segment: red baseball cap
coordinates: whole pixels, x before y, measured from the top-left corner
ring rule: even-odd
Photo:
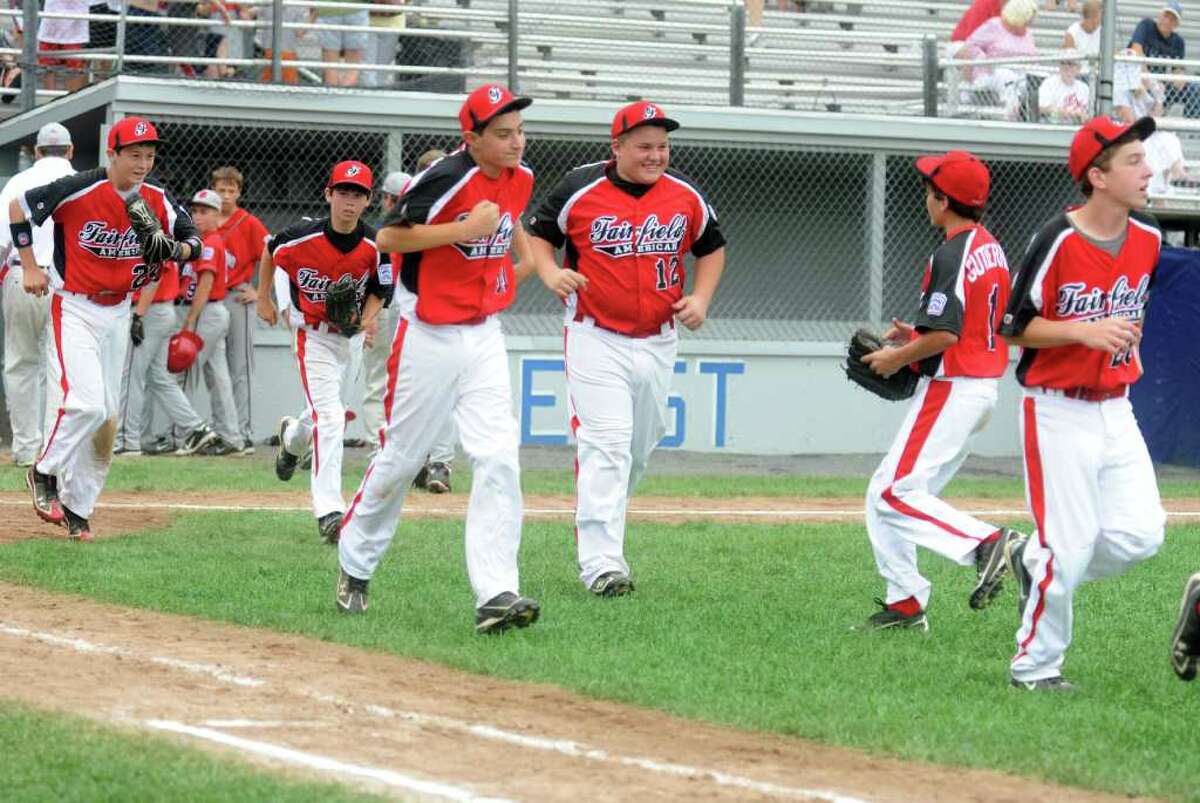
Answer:
[[[661,106],[648,101],[637,101],[626,106],[618,111],[613,120],[611,134],[614,139],[627,132],[644,125],[655,125],[663,128],[669,132],[679,128],[680,124],[676,121],[667,117]]]
[[[986,165],[973,154],[965,151],[950,151],[942,155],[931,155],[919,157],[915,163],[916,169],[939,191],[957,202],[969,207],[976,208],[984,206],[988,198],[990,189],[990,173]]]
[[[362,189],[369,194],[373,191],[373,177],[371,169],[365,164],[359,161],[349,160],[337,163],[334,167],[327,188],[331,189],[343,185],[353,186]]]
[[[1154,132],[1156,127],[1155,120],[1151,117],[1143,117],[1130,124],[1122,124],[1106,116],[1097,116],[1088,121],[1076,132],[1070,148],[1068,164],[1070,175],[1079,182],[1090,167],[1103,151],[1128,132],[1135,131],[1139,140],[1144,140]]]
[[[460,109],[459,115],[460,127],[463,132],[480,131],[496,116],[526,108],[533,102],[532,98],[514,95],[504,86],[497,84],[486,84],[479,87],[469,94]]]
[[[124,117],[116,123],[109,129],[107,141],[107,150],[114,150],[134,144],[149,143],[161,145],[165,144],[159,137],[153,124],[143,118],[137,117]]]

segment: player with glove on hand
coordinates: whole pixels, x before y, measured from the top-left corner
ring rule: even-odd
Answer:
[[[259,288],[272,287],[276,268],[288,273],[291,302],[288,312],[295,337],[295,351],[307,407],[301,418],[283,417],[279,426],[275,468],[279,480],[290,480],[302,455],[312,446],[311,484],[313,505],[320,535],[327,543],[337,543],[345,505],[340,487],[345,413],[342,397],[343,368],[350,359],[350,338],[374,329],[379,312],[391,299],[393,282],[390,261],[380,259],[375,230],[360,220],[370,201],[373,180],[370,167],[358,161],[344,161],[335,166],[324,194],[330,208],[329,217],[297,223],[269,239],[261,259]],[[258,294],[258,315],[274,327],[278,314],[270,292]]]
[[[884,338],[893,343],[860,358],[877,374],[883,377],[915,369],[921,376],[909,411],[887,455],[871,479],[866,498],[867,529],[878,568],[887,585],[886,598],[867,624],[874,628],[914,627],[928,629],[925,613],[932,587],[917,569],[916,546],[922,546],[963,565],[976,567],[976,581],[968,601],[973,609],[985,608],[999,590],[1005,567],[1004,546],[1014,533],[965,514],[936,497],[968,456],[973,438],[985,425],[996,402],[998,381],[1008,362],[1007,344],[994,333],[1009,296],[1010,278],[1004,252],[989,232],[979,223],[991,184],[988,168],[969,152],[953,151],[944,155],[922,157],[915,162],[925,187],[925,206],[931,224],[943,230],[945,239],[926,263],[919,311],[913,325],[895,320]]]
[[[47,362],[48,410],[55,412],[42,453],[26,477],[37,515],[48,522],[66,525],[71,540],[91,539],[88,520],[110,467],[122,370],[131,333],[129,293],[144,286],[153,295],[161,261],[186,261],[200,252],[200,242],[190,217],[174,205],[162,188],[144,182],[162,144],[153,125],[142,118],[125,117],[111,127],[107,140],[107,166],[65,177],[19,194],[9,206],[13,244],[19,248],[22,264],[36,264],[32,250],[31,227],[54,218],[58,243],[51,272],[25,271],[24,291],[36,295],[52,294]],[[13,403],[36,404],[36,399],[13,400]]]

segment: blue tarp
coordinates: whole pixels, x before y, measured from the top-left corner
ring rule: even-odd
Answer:
[[[1177,248],[1163,248],[1150,298],[1141,350],[1145,374],[1131,389],[1131,402],[1154,462],[1200,467],[1200,250]]]

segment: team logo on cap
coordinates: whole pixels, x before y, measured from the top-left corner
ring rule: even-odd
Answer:
[[[134,135],[139,137],[144,135],[148,132],[148,127],[147,123],[143,122],[138,122],[134,128]]]
[[[495,104],[499,103],[502,98],[502,90],[497,86],[491,86],[488,91],[488,99],[490,103]]]
[[[652,119],[658,116],[659,110],[656,106],[649,104],[644,108],[643,115],[643,119]]]
[[[360,167],[356,165],[352,165],[346,170],[345,175],[346,177],[351,178],[357,176],[361,171]]]

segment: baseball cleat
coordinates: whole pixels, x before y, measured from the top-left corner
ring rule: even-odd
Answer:
[[[238,453],[238,448],[222,438],[218,436],[213,439],[210,443],[196,451],[195,454],[205,456],[226,456]]]
[[[1178,618],[1172,637],[1171,646],[1171,661],[1173,669],[1179,678],[1185,681],[1190,681],[1194,679],[1200,666],[1200,572],[1191,576],[1185,585]]]
[[[188,434],[180,447],[176,450],[175,455],[186,456],[195,454],[218,439],[218,435],[205,424],[201,425]]]
[[[876,598],[875,603],[880,606],[881,610],[870,616],[866,621],[864,629],[878,630],[899,629],[918,629],[926,632],[930,629],[924,610],[919,610],[916,614],[909,615],[890,607],[883,600]]]
[[[619,571],[610,571],[601,575],[590,585],[589,589],[593,594],[603,597],[616,597],[628,595],[634,590],[634,586],[628,575]]]
[[[415,476],[412,482],[412,487],[416,489],[426,489],[429,475],[429,464],[428,462],[421,467],[421,468]]]
[[[1032,590],[1033,582],[1032,577],[1024,566],[1023,557],[1025,548],[1031,536],[1022,534],[1016,533],[1007,542],[1005,548],[1005,561],[1013,578],[1017,585],[1018,609],[1019,616],[1023,619],[1025,608]]]
[[[81,542],[93,540],[88,520],[76,514],[68,508],[63,505],[64,521],[66,528],[67,526],[69,540]]]
[[[540,611],[538,603],[532,599],[520,596],[512,592],[502,592],[477,609],[475,630],[476,634],[499,633],[513,627],[523,628],[530,625],[539,619]]]
[[[322,516],[318,520],[318,527],[320,536],[323,542],[327,544],[334,545],[338,543],[341,525],[344,514],[341,512],[333,512]]]
[[[254,442],[249,438],[245,438],[238,452],[241,455],[249,456],[255,454],[256,450]]]
[[[1019,536],[1016,532],[1007,528],[1001,528],[997,537],[988,542],[979,544],[974,553],[977,578],[969,598],[969,607],[977,610],[986,609],[1003,588],[1003,577],[1008,568],[1006,561],[1005,547],[1012,538]]]
[[[349,575],[339,567],[339,576],[336,588],[336,606],[339,611],[346,614],[360,614],[365,613],[368,607],[368,587],[369,581],[356,578]]]
[[[299,462],[297,457],[286,450],[284,437],[287,429],[297,420],[289,416],[284,416],[280,421],[278,429],[279,437],[275,455],[275,473],[280,481],[287,481],[291,479]]]
[[[1031,692],[1070,692],[1075,691],[1075,686],[1061,676],[1057,676],[1031,681],[1021,681],[1015,678],[1010,679],[1012,687]]]
[[[436,494],[450,493],[451,489],[450,477],[451,469],[449,464],[441,462],[431,462],[426,465],[423,470],[426,474],[424,487],[428,492]]]
[[[305,471],[310,471],[312,467],[314,452],[313,448],[310,446],[300,460],[299,463],[300,468]]]
[[[35,466],[30,466],[26,476],[26,483],[31,493],[34,508],[36,513],[42,520],[52,524],[60,524],[64,522],[65,515],[57,494],[56,476],[39,473]]]

